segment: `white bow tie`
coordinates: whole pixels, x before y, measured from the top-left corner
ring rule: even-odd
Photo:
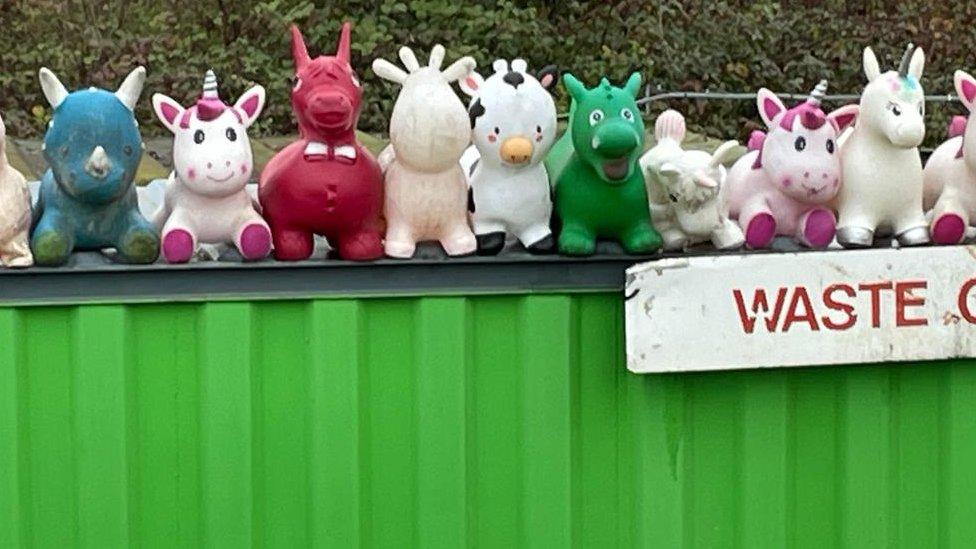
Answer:
[[[357,157],[357,152],[355,146],[351,145],[347,145],[331,146],[326,143],[310,141],[304,150],[304,155],[309,156],[330,156],[330,149],[333,156],[355,160]]]

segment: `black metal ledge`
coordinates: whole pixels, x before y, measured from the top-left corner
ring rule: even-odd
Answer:
[[[638,256],[625,255],[614,243],[600,243],[596,255],[583,258],[560,256],[532,256],[518,245],[507,248],[500,256],[448,258],[436,244],[421,244],[414,259],[406,260],[385,259],[362,263],[327,258],[320,248],[311,260],[289,263],[270,260],[242,263],[235,251],[225,252],[217,261],[196,261],[182,265],[171,265],[160,262],[150,265],[128,265],[115,262],[110,255],[94,252],[75,253],[67,266],[55,268],[0,269],[0,305],[31,305],[106,302],[151,302],[285,299],[352,296],[356,297],[460,294],[623,291],[626,269],[636,263],[664,257],[710,255],[742,252],[719,252],[705,245],[688,252]],[[751,253],[793,252],[801,249],[786,239],[778,239],[771,250]]]

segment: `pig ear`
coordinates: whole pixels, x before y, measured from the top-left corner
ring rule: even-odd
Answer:
[[[536,76],[542,87],[550,91],[557,81],[559,76],[559,69],[554,65],[548,65],[540,70]]]
[[[309,55],[302,35],[297,25],[291,25],[292,51],[292,55],[296,71],[301,70],[310,60]]]
[[[781,113],[786,110],[785,106],[779,98],[771,91],[765,88],[761,88],[757,93],[757,106],[760,115],[767,127],[772,128],[774,124],[774,119]]]
[[[868,45],[863,52],[863,70],[869,82],[874,81],[881,74],[880,65],[872,49]]]
[[[464,93],[471,97],[477,97],[481,87],[484,83],[483,77],[475,71],[471,71],[468,75],[462,78],[458,81],[461,89]]]
[[[854,123],[859,113],[859,104],[851,104],[840,107],[827,115],[828,119],[833,121],[836,125],[839,133]]]
[[[965,105],[968,110],[972,111],[974,107],[974,100],[976,100],[976,80],[969,74],[958,69],[954,74],[954,79],[955,89],[961,102]]]
[[[163,94],[157,93],[153,95],[152,100],[154,111],[158,119],[174,134],[178,132],[178,122],[185,110],[177,101]]]
[[[245,127],[250,127],[261,113],[265,102],[265,91],[262,86],[256,85],[245,92],[238,100],[235,104],[235,109],[242,113],[244,119],[242,121]]]

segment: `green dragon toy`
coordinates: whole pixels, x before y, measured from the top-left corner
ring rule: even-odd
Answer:
[[[594,89],[588,89],[573,75],[565,73],[563,82],[572,99],[568,129],[555,145],[545,161],[554,189],[554,208],[562,226],[558,241],[559,252],[570,255],[592,255],[598,238],[618,240],[627,253],[638,254],[653,252],[662,246],[662,239],[652,226],[644,180],[637,162],[643,147],[644,129],[635,100],[640,87],[641,75],[633,72],[623,88],[614,86],[605,78]]]

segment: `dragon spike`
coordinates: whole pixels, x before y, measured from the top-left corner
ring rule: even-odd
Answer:
[[[915,47],[913,43],[909,43],[899,65],[898,70],[898,75],[904,78],[908,76],[908,72],[911,59],[913,52],[914,54]]]
[[[828,81],[826,79],[822,79],[813,90],[806,101],[806,103],[812,106],[819,107],[826,93],[828,85]]]
[[[214,71],[212,69],[208,69],[205,74],[203,84],[202,99],[219,99],[218,84]]]

